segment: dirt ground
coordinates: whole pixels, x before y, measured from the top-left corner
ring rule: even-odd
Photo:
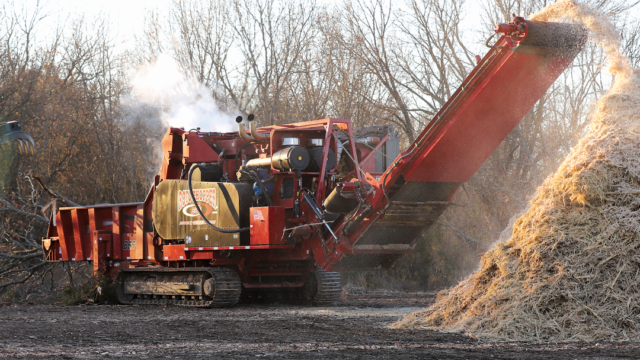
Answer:
[[[388,325],[408,312],[427,306],[434,301],[434,294],[414,294],[381,292],[367,295],[346,295],[340,306],[324,308],[277,304],[258,304],[242,305],[229,309],[196,309],[175,307],[86,305],[68,307],[56,306],[14,305],[0,307],[0,357],[32,359],[120,358],[161,359],[226,358],[269,358],[298,359],[302,358],[353,359],[386,358],[409,359],[467,359],[471,358],[516,359],[577,359],[640,358],[640,342],[624,343],[498,343],[479,340],[464,334],[454,334],[423,330],[405,330],[389,329]]]

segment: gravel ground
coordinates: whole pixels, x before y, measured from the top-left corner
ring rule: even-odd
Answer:
[[[380,292],[371,294],[347,295],[339,305],[334,307],[311,307],[277,304],[258,304],[242,305],[229,309],[199,309],[153,306],[103,306],[89,305],[68,307],[16,305],[0,307],[0,357],[30,359],[138,358],[145,359],[242,358],[249,359],[262,358],[303,359],[307,358],[348,359],[388,358],[409,359],[467,359],[471,358],[504,359],[577,359],[640,358],[640,342],[612,343],[500,343],[483,341],[463,334],[444,333],[425,330],[407,330],[389,329],[388,325],[407,313],[427,306],[433,302],[434,294],[424,293],[415,294]]]

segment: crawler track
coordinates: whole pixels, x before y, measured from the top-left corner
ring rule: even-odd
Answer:
[[[239,300],[242,288],[240,280],[237,274],[234,270],[226,268],[161,268],[144,268],[124,269],[118,276],[116,283],[116,292],[119,300],[122,304],[157,305],[170,305],[189,307],[228,307],[236,305]]]
[[[316,292],[312,299],[312,304],[320,306],[330,305],[340,300],[340,298],[342,291],[342,286],[341,277],[339,272],[330,272],[322,270],[319,270],[314,273],[316,281]]]

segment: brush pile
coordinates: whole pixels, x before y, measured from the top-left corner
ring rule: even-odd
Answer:
[[[610,69],[617,77],[609,92],[598,101],[588,132],[565,160],[557,172],[549,177],[537,191],[523,215],[516,220],[504,239],[482,257],[480,269],[454,288],[441,292],[435,304],[426,310],[409,315],[393,326],[459,331],[489,338],[509,340],[584,341],[613,340],[636,340],[640,338],[640,71],[632,71],[617,50],[615,34],[608,22],[597,19],[592,11],[571,1],[560,1],[538,14],[535,20],[548,20],[565,16],[580,21],[592,30],[592,39],[602,44],[609,57]]]

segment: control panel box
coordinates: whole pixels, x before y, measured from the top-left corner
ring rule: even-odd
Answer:
[[[250,210],[250,245],[284,245],[285,243],[284,233],[285,223],[285,208],[280,206],[272,206],[268,207],[252,207]]]

